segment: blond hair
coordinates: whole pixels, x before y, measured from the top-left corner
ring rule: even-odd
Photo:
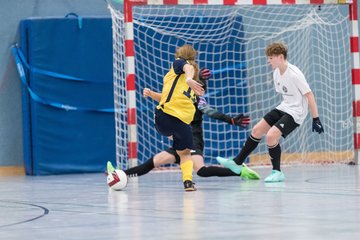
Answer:
[[[199,72],[197,63],[195,62],[195,58],[197,54],[197,52],[191,45],[187,44],[184,45],[176,49],[175,58],[180,58],[184,59],[190,64],[193,66],[195,71],[193,79],[196,80],[198,80],[198,74]]]
[[[278,42],[274,42],[276,43],[272,43],[267,46],[265,52],[266,52],[266,56],[270,57],[273,56],[277,56],[282,54],[284,57],[284,59],[287,59],[287,54],[288,48],[284,43]]]

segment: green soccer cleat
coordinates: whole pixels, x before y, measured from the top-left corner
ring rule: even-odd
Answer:
[[[242,166],[242,168],[240,177],[244,180],[258,180],[260,179],[260,175],[256,172],[248,167],[247,166],[247,165],[243,163]]]
[[[242,167],[241,165],[237,165],[233,160],[224,158],[218,156],[216,159],[218,162],[219,163],[223,166],[229,169],[233,172],[238,175],[241,173]]]
[[[108,161],[107,164],[107,172],[108,174],[114,172],[115,170],[115,169],[110,161]]]
[[[268,183],[275,182],[281,182],[285,180],[285,175],[280,171],[276,170],[272,170],[271,174],[263,180]]]

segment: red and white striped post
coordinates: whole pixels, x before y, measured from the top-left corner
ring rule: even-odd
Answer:
[[[359,155],[360,145],[360,67],[359,44],[358,19],[357,0],[352,0],[352,3],[349,4],[349,15],[351,24],[350,47],[351,52],[352,56],[352,72],[351,70],[353,89],[353,102],[354,132],[354,162],[359,165],[359,161],[360,153]]]
[[[352,58],[352,73],[353,94],[354,98],[353,105],[354,127],[354,149],[355,155],[354,160],[357,165],[359,162],[360,152],[360,69],[359,46],[358,23],[357,0],[125,0],[124,3],[125,41],[125,64],[126,78],[127,100],[128,135],[128,150],[129,166],[132,167],[137,165],[137,142],[136,111],[136,97],[134,47],[133,20],[132,11],[132,7],[138,5],[213,5],[265,5],[314,4],[318,5],[325,4],[337,4],[341,3],[349,5],[350,18],[352,31],[351,30],[350,42]]]
[[[133,167],[137,165],[137,125],[136,102],[136,84],[134,52],[134,43],[133,24],[132,9],[133,5],[141,5],[146,4],[146,1],[138,1],[124,0],[124,12],[125,34],[125,63],[126,81],[127,103],[127,114],[128,136],[128,154],[129,168]]]

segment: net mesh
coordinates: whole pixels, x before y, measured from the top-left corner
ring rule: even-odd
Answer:
[[[272,69],[268,66],[264,51],[267,44],[276,41],[285,42],[289,48],[288,61],[302,70],[316,98],[320,117],[326,133],[320,135],[311,131],[311,113],[304,123],[285,139],[281,139],[282,155],[282,163],[324,163],[347,162],[353,159],[352,101],[351,66],[349,39],[350,30],[347,7],[339,5],[314,6],[310,5],[222,6],[199,5],[195,6],[138,6],[133,8],[133,21],[135,52],[136,93],[138,144],[138,158],[140,163],[171,145],[171,141],[155,132],[153,121],[154,110],[157,104],[152,99],[142,97],[142,92],[145,87],[161,92],[163,77],[171,66],[176,48],[186,43],[191,44],[198,50],[198,61],[200,68],[209,68],[212,72],[205,97],[210,105],[222,112],[232,115],[243,113],[250,115],[252,122],[251,126],[245,130],[204,116],[203,124],[205,145],[204,157],[207,163],[216,164],[215,156],[233,157],[238,154],[252,127],[268,112],[279,104],[282,99],[275,92],[272,79]],[[114,75],[118,159],[126,168],[126,115],[123,110],[126,105],[124,57],[124,26],[122,13],[111,8],[113,21],[114,43]],[[270,164],[264,139],[248,160],[253,164]]]
[[[114,84],[114,101],[116,136],[116,160],[118,166],[127,167],[128,150],[127,147],[128,140],[127,113],[126,81],[125,79],[126,75],[125,68],[125,56],[124,41],[125,37],[124,30],[124,17],[121,12],[116,10],[108,5],[112,16],[112,27],[113,37],[113,62]]]

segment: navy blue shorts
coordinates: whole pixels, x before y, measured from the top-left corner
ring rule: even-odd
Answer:
[[[168,136],[173,136],[173,148],[176,150],[194,149],[194,146],[191,126],[183,122],[179,119],[163,112],[162,110],[156,109],[155,112],[155,127],[158,132],[163,135]]]

